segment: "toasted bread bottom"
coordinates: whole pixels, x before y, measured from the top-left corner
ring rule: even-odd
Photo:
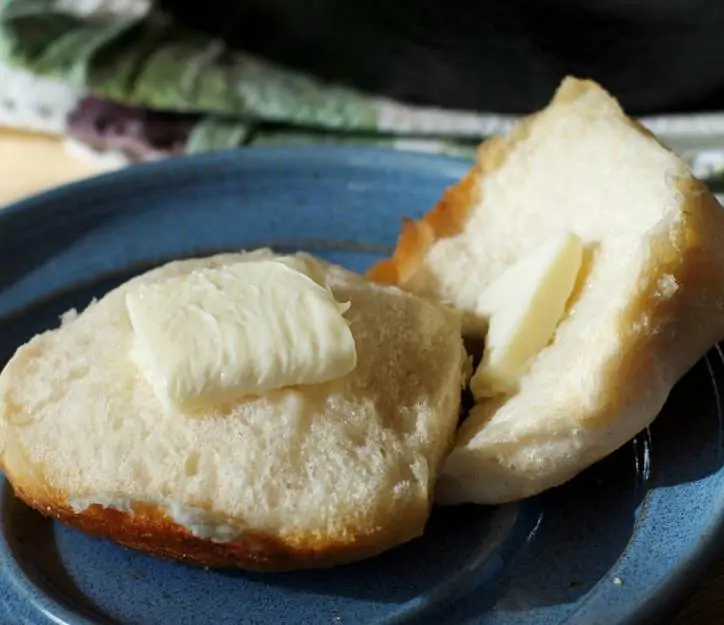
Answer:
[[[210,568],[237,569],[260,572],[280,572],[298,570],[328,568],[374,556],[416,536],[405,535],[400,530],[419,525],[419,521],[406,520],[402,514],[397,529],[380,528],[364,536],[355,535],[346,540],[342,537],[336,542],[327,541],[316,544],[310,539],[285,542],[270,534],[253,530],[245,532],[233,541],[219,542],[195,536],[185,527],[172,521],[159,507],[147,504],[135,504],[131,513],[95,504],[78,513],[64,503],[64,498],[60,493],[56,498],[38,495],[26,489],[13,479],[13,490],[17,498],[44,516],[97,537],[108,539],[122,546],[154,556]],[[411,510],[410,514],[415,515],[417,511]]]

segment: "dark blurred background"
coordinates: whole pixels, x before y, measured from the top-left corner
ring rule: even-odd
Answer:
[[[570,73],[593,77],[617,95],[627,109],[634,114],[644,114],[724,108],[724,0],[230,0],[204,0],[200,2],[159,1],[162,6],[184,23],[223,38],[233,45],[323,77],[412,103],[511,113],[527,112],[545,103],[563,75]]]

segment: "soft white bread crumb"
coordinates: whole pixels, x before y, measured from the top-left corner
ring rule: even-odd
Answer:
[[[329,383],[281,390],[192,416],[162,409],[152,390],[128,357],[133,335],[123,297],[132,284],[188,272],[196,268],[270,256],[270,251],[246,255],[230,254],[203,259],[174,262],[132,280],[90,306],[71,323],[38,336],[19,349],[0,376],[0,429],[3,467],[14,486],[36,506],[75,506],[77,512],[92,502],[113,503],[130,513],[135,503],[153,503],[197,535],[237,538],[249,531],[273,538],[323,565],[326,547],[342,550],[369,535],[377,538],[365,549],[370,554],[421,534],[428,515],[434,483],[444,456],[449,452],[457,423],[465,353],[462,347],[459,313],[391,287],[381,287],[336,266],[325,265],[331,287],[339,300],[352,302],[347,316],[356,342],[359,363],[353,373]]]
[[[456,447],[445,463],[438,494],[439,501],[497,503],[521,498],[562,483],[626,442],[656,417],[675,382],[724,332],[724,212],[704,186],[694,179],[683,162],[625,116],[617,102],[594,82],[566,79],[547,109],[521,123],[510,135],[482,144],[477,164],[457,188],[449,191],[421,232],[432,232],[445,217],[462,223],[457,233],[439,233],[404,286],[411,291],[448,301],[466,313],[468,329],[474,327],[474,303],[484,287],[531,248],[567,229],[579,234],[585,243],[584,264],[566,313],[550,344],[535,358],[517,393],[476,405],[458,433]],[[414,258],[414,248],[404,253]]]

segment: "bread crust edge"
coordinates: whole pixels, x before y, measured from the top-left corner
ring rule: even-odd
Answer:
[[[427,509],[417,506],[402,510],[394,527],[376,527],[365,533],[352,533],[326,539],[317,539],[303,536],[284,539],[267,532],[252,529],[245,531],[232,541],[219,542],[193,535],[186,527],[171,520],[160,506],[151,504],[135,503],[131,512],[94,504],[81,511],[75,511],[67,502],[67,497],[47,485],[40,488],[31,476],[27,481],[3,469],[6,479],[18,499],[44,516],[97,538],[107,539],[123,547],[156,557],[216,569],[236,569],[254,572],[280,572],[328,568],[372,557],[422,535],[433,502],[428,503]]]
[[[403,286],[412,278],[421,266],[428,252],[436,241],[463,233],[472,210],[482,197],[481,180],[499,169],[515,146],[527,137],[534,122],[551,107],[573,101],[589,91],[603,89],[595,81],[565,77],[548,106],[536,113],[521,119],[508,134],[492,137],[482,142],[478,148],[474,164],[459,182],[445,190],[437,204],[419,220],[404,219],[396,246],[390,258],[379,261],[367,270],[366,277],[374,282]]]

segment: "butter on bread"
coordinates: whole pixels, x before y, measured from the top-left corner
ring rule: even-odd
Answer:
[[[182,411],[222,403],[229,403],[248,395],[261,395],[284,387],[324,383],[350,373],[357,364],[354,338],[343,313],[350,305],[336,300],[325,279],[315,280],[315,274],[325,274],[312,258],[277,257],[273,259],[232,263],[220,267],[202,268],[186,274],[147,284],[142,284],[126,294],[126,306],[135,338],[131,354],[139,369],[152,385],[157,396],[165,406],[170,404]]]
[[[576,233],[585,245],[579,278],[551,342],[532,359],[515,392],[480,401],[460,428],[454,449],[444,465],[437,497],[441,503],[476,502],[493,504],[523,498],[560,484],[625,443],[655,419],[675,382],[724,334],[724,212],[705,185],[693,177],[686,164],[622,111],[615,99],[593,81],[565,78],[548,107],[522,121],[508,134],[482,143],[475,165],[423,220],[405,223],[393,258],[374,266],[368,275],[381,282],[397,284],[412,292],[451,303],[465,314],[464,333],[473,335],[481,322],[474,303],[486,286],[537,245],[566,230]]]
[[[59,328],[40,334],[19,349],[0,375],[0,461],[18,496],[41,513],[141,551],[201,564],[264,570],[285,570],[328,566],[370,556],[421,534],[429,514],[434,486],[442,461],[451,448],[458,419],[464,358],[459,313],[392,287],[381,287],[335,265],[320,264],[337,300],[351,303],[345,314],[355,340],[358,363],[348,375],[320,384],[285,388],[190,414],[163,409],[151,386],[128,357],[133,335],[124,298],[133,288],[200,269],[274,257],[269,251],[173,262],[135,278],[111,292]]]

